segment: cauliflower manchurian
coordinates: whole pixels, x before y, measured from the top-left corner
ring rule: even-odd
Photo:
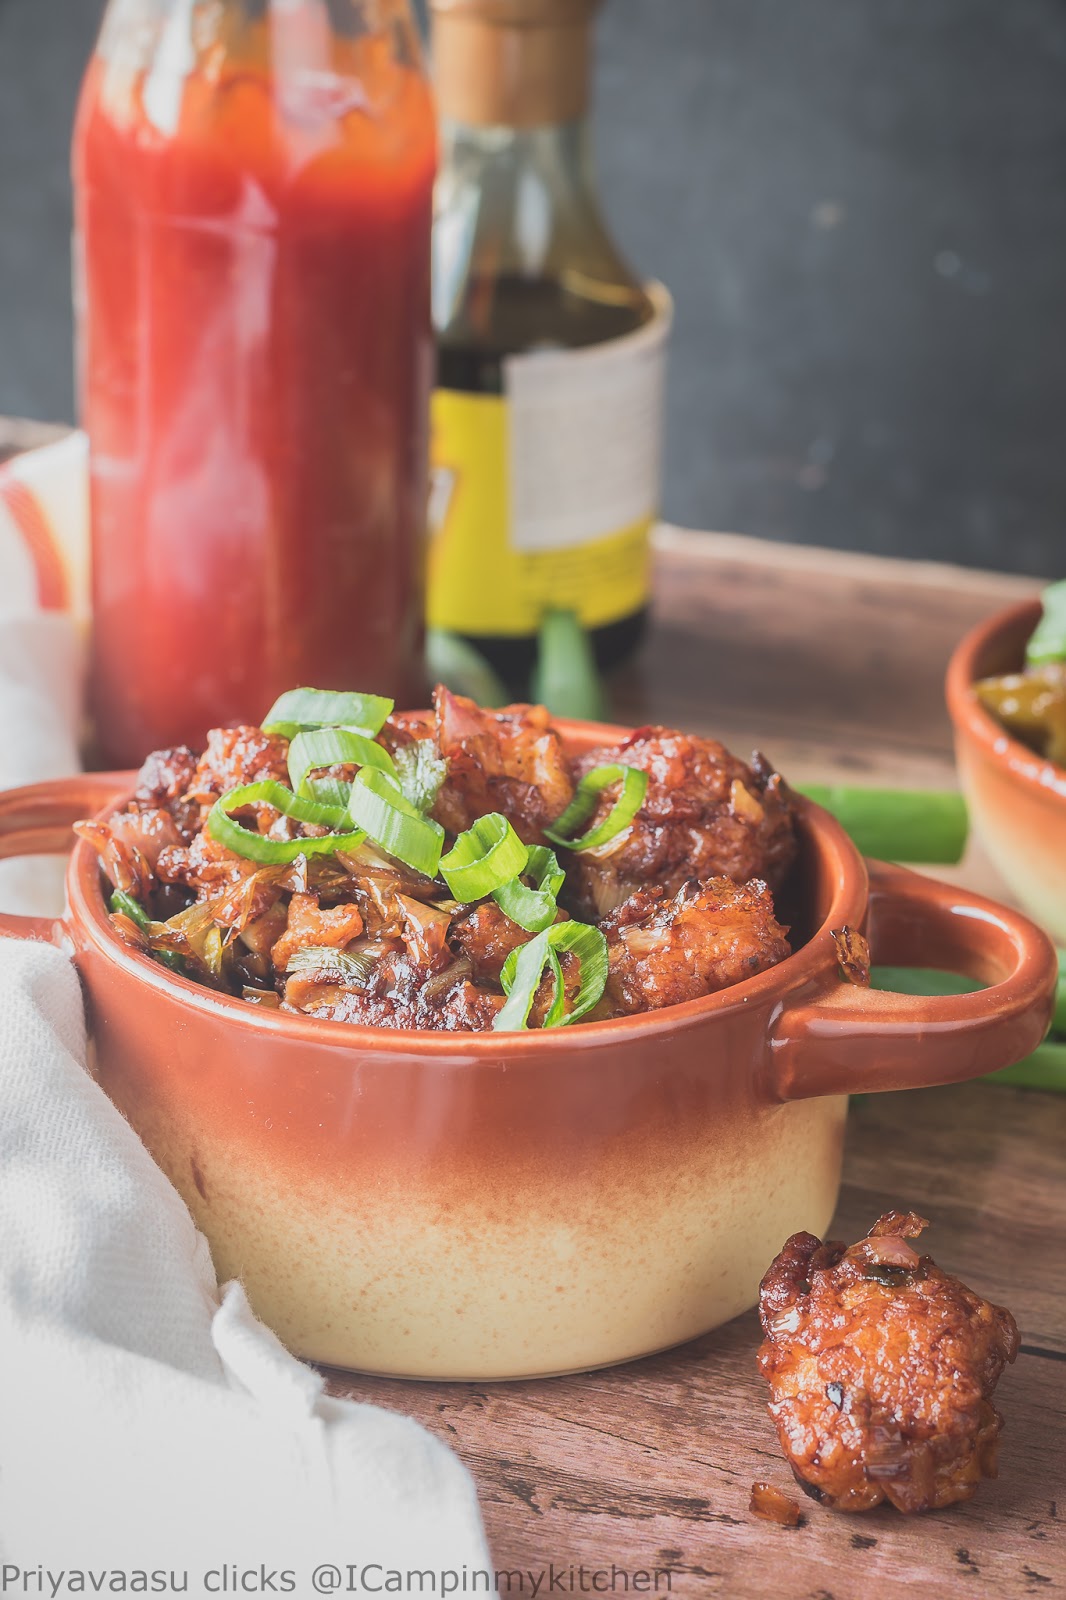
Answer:
[[[128,806],[105,822],[79,824],[119,896],[111,911],[120,936],[179,967],[192,978],[261,1005],[354,1023],[401,1028],[475,1031],[493,1028],[506,1002],[504,978],[534,934],[490,895],[461,902],[440,875],[428,877],[369,837],[321,852],[322,837],[341,827],[304,820],[278,796],[289,797],[289,741],[280,732],[245,726],[211,731],[202,755],[183,748],[150,755]],[[376,737],[385,771],[417,764],[434,779],[421,793],[420,811],[448,849],[482,817],[505,818],[523,845],[545,858],[553,848],[564,876],[544,924],[560,939],[529,1004],[528,1026],[568,1017],[582,993],[582,960],[557,924],[590,923],[605,957],[598,996],[582,1012],[591,1022],[643,1012],[705,996],[767,969],[789,954],[786,930],[776,921],[773,898],[795,851],[790,791],[760,756],[748,767],[715,742],[660,728],[641,730],[622,744],[573,756],[542,706],[512,706],[496,713],[438,687],[432,712],[389,716]],[[585,851],[550,845],[550,833],[592,768],[613,763],[639,768],[649,779],[640,809],[604,845]],[[219,797],[251,783],[267,786],[261,795],[239,798],[229,810],[239,841],[233,848],[208,823]],[[340,762],[311,776],[350,787],[359,766]],[[598,797],[597,819],[609,815],[618,784]],[[239,853],[241,838],[285,847]]]
[[[648,786],[642,805],[629,830],[599,849],[587,852],[574,862],[574,894],[582,908],[598,916],[606,915],[642,886],[655,885],[672,895],[688,880],[727,877],[740,884],[758,878],[777,891],[793,859],[795,847],[791,799],[782,779],[758,753],[749,767],[719,743],[659,727],[644,727],[617,746],[588,752],[574,764],[578,776],[595,766],[614,763],[636,767],[648,774]],[[593,823],[610,808],[610,795],[602,797]]]
[[[1016,1358],[1019,1334],[1012,1314],[985,1301],[909,1244],[928,1224],[914,1213],[893,1211],[881,1217],[866,1238],[849,1247],[802,1233],[790,1237],[762,1280],[759,1310],[765,1338],[757,1360],[771,1391],[769,1409],[795,1478],[815,1498],[842,1511],[866,1511],[886,1500],[905,1512],[938,1509],[973,1496],[982,1477],[994,1477],[1002,1420],[990,1398],[1005,1365]]]

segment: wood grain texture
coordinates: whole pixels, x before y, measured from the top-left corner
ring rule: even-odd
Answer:
[[[593,1591],[593,1571],[662,1569],[674,1594],[748,1600],[871,1600],[908,1595],[1053,1595],[1066,1585],[1066,1257],[1061,1238],[1066,1209],[1066,1098],[983,1085],[866,1098],[852,1106],[844,1183],[835,1231],[854,1238],[891,1204],[914,1205],[933,1221],[928,1246],[942,1264],[1017,1314],[1025,1348],[998,1391],[1007,1420],[999,1477],[966,1506],[909,1521],[889,1509],[850,1519],[805,1502],[805,1525],[793,1531],[758,1520],[747,1511],[750,1486],[759,1477],[791,1490],[753,1360],[759,1337],[754,1313],[685,1348],[613,1370],[554,1380],[493,1386],[420,1384],[332,1375],[332,1389],[409,1413],[454,1446],[476,1477],[496,1568],[561,1573],[560,1590]],[[951,740],[940,686],[955,639],[978,619],[1040,587],[1029,580],[663,529],[656,540],[654,620],[645,649],[614,681],[614,714],[623,722],[663,721],[721,737],[743,753],[757,745],[798,780],[832,777],[893,784],[954,785]],[[1004,887],[976,844],[955,876],[989,893]]]
[[[442,1385],[331,1375],[331,1390],[405,1411],[452,1445],[475,1475],[496,1568],[669,1569],[672,1594],[808,1600],[865,1600],[910,1594],[1052,1595],[1066,1582],[1066,1282],[1062,1246],[1066,1098],[980,1085],[865,1098],[852,1107],[844,1185],[833,1233],[855,1238],[892,1204],[914,1205],[934,1222],[927,1246],[943,1266],[1016,1312],[1024,1350],[1000,1384],[999,1403],[1006,1417],[999,1480],[984,1484],[974,1502],[911,1520],[887,1509],[849,1518],[804,1501],[805,1525],[793,1531],[758,1520],[747,1512],[751,1483],[758,1477],[794,1489],[765,1408],[766,1390],[754,1367],[759,1335],[754,1312],[689,1346],[616,1369],[568,1378],[497,1385]]]
[[[568,1378],[491,1386],[420,1384],[331,1373],[330,1389],[413,1415],[455,1448],[476,1478],[496,1569],[533,1572],[551,1594],[604,1592],[612,1571],[660,1571],[658,1593],[754,1600],[879,1600],[907,1596],[1054,1596],[1066,1587],[1066,1097],[978,1084],[861,1099],[851,1107],[843,1192],[833,1232],[854,1238],[890,1205],[914,1206],[933,1221],[927,1245],[941,1264],[1014,1312],[1022,1329],[1023,1351],[997,1391],[1006,1420],[999,1477],[966,1506],[909,1520],[888,1509],[852,1518],[805,1503],[805,1524],[794,1531],[760,1521],[747,1511],[755,1477],[791,1489],[753,1361],[759,1337],[753,1313],[686,1347],[616,1369]],[[796,780],[838,778],[893,784],[954,784],[950,735],[940,690],[948,654],[961,632],[992,611],[1038,590],[1035,581],[662,528],[656,538],[654,621],[643,653],[613,683],[618,720],[667,722],[721,737],[742,753],[759,745]],[[976,844],[954,875],[989,893],[1004,889]],[[0,421],[0,456],[57,433]]]
[[[619,718],[636,722],[670,719],[692,731],[716,734],[742,751],[755,742],[797,780],[832,777],[910,783],[952,782],[950,729],[941,688],[950,650],[961,635],[982,617],[1040,590],[1037,581],[934,564],[894,562],[883,558],[781,545],[734,535],[702,534],[661,527],[654,549],[654,620],[643,652],[614,682]]]

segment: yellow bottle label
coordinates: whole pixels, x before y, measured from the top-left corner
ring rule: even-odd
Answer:
[[[661,441],[663,354],[670,318],[670,299],[655,286],[658,304],[655,320],[634,334],[587,350],[539,352],[506,359],[502,397],[438,390],[433,397],[428,615],[431,626],[474,635],[528,636],[536,632],[545,609],[573,609],[587,628],[599,627],[637,612],[648,599],[648,536],[657,511]]]

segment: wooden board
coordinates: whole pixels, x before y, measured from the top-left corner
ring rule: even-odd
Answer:
[[[907,1520],[888,1508],[849,1518],[805,1501],[806,1525],[793,1531],[765,1523],[747,1512],[751,1481],[760,1477],[793,1491],[765,1406],[766,1392],[753,1363],[760,1336],[754,1313],[683,1349],[608,1371],[554,1380],[489,1386],[413,1384],[395,1380],[333,1377],[332,1390],[408,1412],[446,1440],[467,1463],[477,1480],[495,1566],[669,1569],[672,1594],[750,1600],[875,1600],[925,1589],[929,1594],[1050,1595],[1066,1580],[1064,1450],[1066,1443],[1066,1281],[1062,1245],[1066,1098],[982,1085],[865,1098],[852,1108],[844,1186],[833,1232],[854,1238],[891,1204],[914,1205],[935,1223],[928,1245],[941,1264],[1016,1312],[1024,1349],[999,1386],[1000,1407],[1006,1417],[1000,1476],[967,1505]]]
[[[1066,1246],[1066,1097],[980,1084],[861,1099],[852,1106],[836,1234],[854,1238],[889,1204],[915,1206],[934,1222],[928,1246],[942,1264],[1014,1311],[1022,1330],[1022,1353],[999,1387],[1006,1422],[999,1477],[966,1506],[910,1520],[886,1510],[851,1518],[808,1504],[805,1525],[792,1531],[757,1520],[747,1510],[751,1482],[759,1476],[790,1489],[753,1362],[759,1334],[752,1313],[690,1346],[614,1370],[555,1380],[490,1386],[424,1384],[332,1374],[331,1391],[382,1404],[416,1417],[454,1447],[476,1477],[495,1567],[540,1577],[540,1594],[626,1592],[621,1574],[657,1573],[658,1593],[749,1600],[874,1600],[907,1595],[1052,1596],[1066,1588]],[[1037,590],[1037,583],[998,575],[662,529],[655,544],[655,619],[644,651],[612,685],[618,720],[667,722],[719,736],[743,753],[760,745],[796,780],[838,777],[894,784],[952,784],[951,743],[940,687],[948,655],[957,637],[983,615]],[[55,434],[0,419],[0,456]],[[958,874],[989,892],[1004,890],[977,847]]]
[[[495,1567],[544,1573],[578,1592],[609,1584],[611,1570],[660,1572],[659,1593],[747,1600],[869,1600],[915,1594],[1053,1595],[1066,1581],[1063,1521],[1066,1517],[1066,1097],[982,1085],[866,1098],[853,1105],[836,1233],[856,1237],[890,1204],[915,1206],[935,1224],[928,1245],[943,1265],[1016,1312],[1024,1350],[999,1387],[1006,1421],[1000,1476],[964,1508],[908,1520],[889,1510],[850,1519],[807,1502],[805,1526],[787,1531],[748,1514],[750,1485],[757,1476],[791,1488],[753,1362],[760,1335],[752,1313],[689,1347],[614,1370],[561,1379],[491,1386],[422,1384],[331,1375],[333,1390],[407,1412],[439,1434],[465,1459],[478,1484]],[[836,777],[896,784],[952,785],[951,737],[940,689],[951,646],[978,618],[1039,589],[1029,580],[663,529],[656,544],[654,623],[642,654],[614,683],[614,712],[622,722],[669,722],[720,737],[742,752],[760,745],[797,780]],[[977,847],[956,874],[988,892],[1004,889]]]

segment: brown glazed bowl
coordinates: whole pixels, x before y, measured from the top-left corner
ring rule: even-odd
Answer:
[[[696,1337],[752,1305],[766,1266],[793,1230],[825,1231],[838,1194],[847,1094],[938,1084],[974,1077],[1019,1059],[1039,1044],[1049,1021],[1057,966],[1050,942],[1020,914],[902,869],[864,861],[834,819],[812,803],[799,804],[800,859],[779,905],[798,948],[782,964],[715,996],[623,1020],[532,1033],[435,1034],[362,1028],[256,1008],[180,978],[118,941],[108,921],[95,854],[79,841],[68,866],[68,913],[60,923],[4,916],[0,932],[61,943],[82,976],[100,1083],[141,1135],[209,1239],[219,1277],[241,1276],[256,1310],[295,1353],[325,1364],[419,1378],[484,1380],[555,1374],[619,1362]],[[66,848],[72,819],[111,808],[131,790],[131,774],[48,783],[0,795],[0,856]],[[831,928],[865,928],[880,963],[946,966],[991,986],[960,996],[921,998],[866,990],[841,981]],[[559,725],[573,749],[616,741],[621,731],[588,724]]]
[[[1061,945],[1066,945],[1066,769],[1046,760],[1014,738],[981,706],[972,688],[976,679],[1019,671],[1024,664],[1025,646],[1041,614],[1040,600],[1032,600],[995,614],[965,635],[951,656],[946,681],[947,706],[954,725],[957,764],[961,783],[975,825],[991,858],[1016,897]]]

